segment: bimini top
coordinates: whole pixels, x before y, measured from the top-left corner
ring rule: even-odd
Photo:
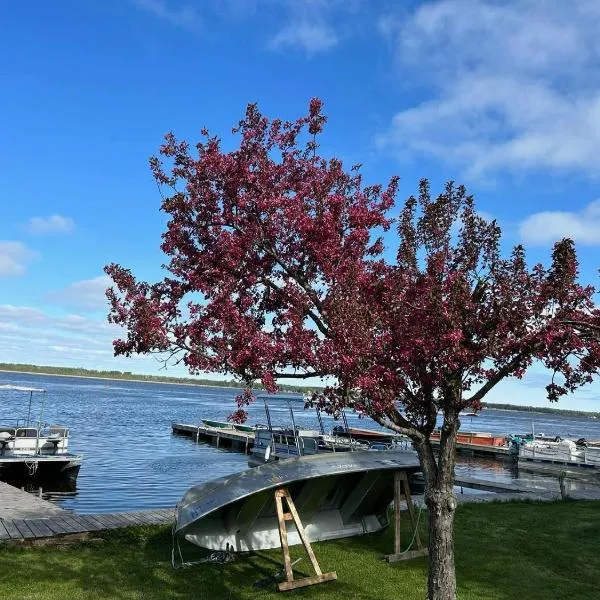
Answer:
[[[47,390],[40,388],[36,388],[6,384],[0,384],[0,391],[15,391],[28,392],[45,393]]]

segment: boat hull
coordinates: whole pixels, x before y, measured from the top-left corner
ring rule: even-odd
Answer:
[[[177,508],[175,535],[205,549],[247,551],[279,547],[280,541],[274,502],[274,489],[287,486],[292,496],[310,542],[360,535],[379,531],[388,525],[388,508],[394,497],[393,472],[401,469],[409,475],[421,469],[414,453],[399,451],[389,451],[384,454],[366,451],[359,452],[305,456],[268,464],[228,477],[198,485],[187,491]],[[290,544],[299,544],[300,540],[294,527],[288,523],[288,540]]]
[[[463,432],[459,431],[457,434],[456,442],[460,444],[469,444],[474,446],[493,447],[500,447],[508,445],[506,437],[484,432]],[[439,442],[440,440],[440,431],[435,431],[431,433],[431,440]]]

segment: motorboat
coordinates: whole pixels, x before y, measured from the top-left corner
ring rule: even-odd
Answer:
[[[565,463],[573,466],[596,467],[600,467],[600,447],[577,442],[572,440],[557,438],[553,440],[533,438],[529,440],[525,439],[517,446],[518,450],[518,461],[525,461]]]
[[[68,452],[69,428],[62,425],[49,425],[43,422],[43,417],[46,389],[9,385],[0,385],[0,391],[11,392],[20,392],[28,395],[28,408],[26,417],[15,419],[14,425],[0,424],[0,455],[63,454]],[[39,418],[36,422],[31,416],[34,394],[40,395],[39,410]]]
[[[503,447],[508,445],[508,441],[506,435],[498,435],[487,432],[480,432],[462,431],[458,430],[456,438],[456,442],[459,444],[466,444],[474,446],[493,447]],[[431,433],[430,440],[435,443],[439,443],[441,436],[441,430],[435,430]]]
[[[263,396],[267,425],[254,430],[254,444],[248,460],[249,466],[254,467],[270,461],[275,461],[296,456],[305,456],[317,454],[367,450],[377,451],[390,450],[414,451],[409,439],[390,433],[368,429],[362,429],[349,426],[345,411],[341,411],[343,425],[335,426],[330,433],[326,433],[321,414],[317,407],[316,414],[319,424],[319,430],[297,427],[292,405],[288,401],[288,408],[292,426],[285,427],[273,426],[267,396]]]
[[[46,390],[39,388],[2,384],[0,388],[0,392],[21,394],[26,396],[27,416],[14,418],[12,423],[0,424],[0,474],[4,480],[22,477],[45,476],[51,474],[65,475],[72,478],[77,476],[83,457],[69,452],[69,427],[62,425],[48,424],[43,421]],[[32,412],[36,406],[40,409],[37,420],[33,417]]]
[[[267,422],[266,426],[254,428],[254,442],[252,450],[249,456],[248,464],[252,467],[265,463],[297,456],[306,456],[320,453],[341,452],[367,448],[368,446],[345,436],[336,435],[335,430],[330,434],[325,433],[324,427],[320,413],[317,408],[317,415],[321,429],[315,430],[297,426],[291,401],[287,403],[292,426],[273,426],[268,401],[268,396],[260,396],[263,400]]]
[[[280,545],[279,528],[275,510],[274,490],[285,486],[292,496],[310,542],[360,535],[380,531],[389,525],[388,508],[394,497],[394,471],[404,471],[408,477],[421,469],[416,454],[400,451],[377,452],[357,451],[340,453],[325,453],[296,457],[283,461],[269,462],[255,468],[193,486],[185,494],[177,506],[174,534],[177,538],[210,550],[224,550],[247,551],[274,548]],[[301,543],[295,528],[289,526],[288,541],[290,545]]]

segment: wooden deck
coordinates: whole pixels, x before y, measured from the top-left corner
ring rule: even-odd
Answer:
[[[174,509],[163,509],[150,511],[81,515],[62,510],[56,515],[37,518],[18,518],[0,519],[0,541],[18,541],[35,540],[110,530],[132,526],[149,525],[162,525],[171,523],[174,518]]]
[[[0,481],[0,519],[23,519],[35,517],[52,517],[67,512],[56,505]]]
[[[172,523],[174,516],[174,509],[164,509],[136,512],[126,512],[110,514],[100,514],[80,515],[61,508],[34,495],[0,481],[0,542],[11,540],[19,541],[44,539],[69,536],[132,526],[166,524]]]
[[[212,427],[204,425],[199,425],[179,423],[172,423],[172,429],[173,433],[187,436],[193,438],[196,442],[203,441],[208,442],[218,447],[229,447],[236,450],[248,453],[254,444],[254,432],[244,432],[233,429],[228,429]]]

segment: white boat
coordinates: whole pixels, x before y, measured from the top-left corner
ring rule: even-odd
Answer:
[[[13,424],[0,424],[0,455],[4,456],[13,455],[60,454],[68,453],[69,428],[62,425],[49,425],[43,422],[43,416],[46,390],[39,388],[34,388],[10,385],[0,385],[0,392],[16,392],[28,395],[28,403],[27,416],[15,419]],[[36,422],[31,416],[34,394],[40,395],[39,408],[39,418]]]
[[[600,448],[591,446],[587,447],[568,439],[555,441],[535,439],[521,443],[518,448],[518,457],[520,461],[548,462],[563,463],[575,466],[594,467],[600,467]]]

